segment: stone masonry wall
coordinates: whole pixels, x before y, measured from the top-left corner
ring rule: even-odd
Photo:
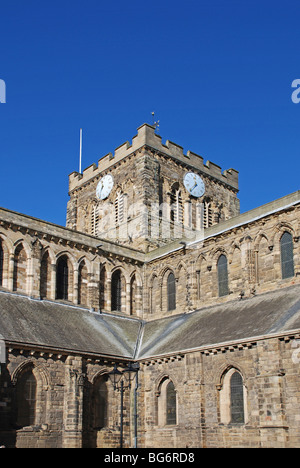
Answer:
[[[299,362],[293,358],[295,347],[295,336],[279,339],[275,338],[238,346],[233,346],[224,351],[211,350],[166,358],[154,359],[144,363],[143,376],[144,380],[141,407],[145,409],[143,415],[145,446],[150,448],[157,447],[181,448],[190,447],[230,448],[239,447],[263,448],[278,447],[300,447],[299,436],[300,393],[298,389],[300,383]],[[236,369],[241,373],[245,387],[245,424],[224,423],[221,419],[221,395],[225,374],[232,369]],[[172,426],[158,424],[155,413],[157,406],[159,383],[168,376],[175,385],[177,401],[177,424]],[[228,398],[224,403],[230,406]]]

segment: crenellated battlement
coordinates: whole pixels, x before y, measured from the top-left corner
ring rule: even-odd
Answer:
[[[146,146],[166,156],[182,162],[188,166],[197,170],[210,177],[214,178],[238,191],[238,171],[231,168],[222,172],[221,167],[209,161],[204,163],[203,157],[189,150],[185,155],[183,147],[169,140],[163,145],[161,136],[155,134],[155,128],[148,124],[144,124],[138,128],[138,134],[133,137],[131,144],[127,141],[115,149],[114,153],[109,153],[103,157],[98,161],[98,165],[94,163],[85,169],[82,174],[75,172],[71,173],[69,177],[69,191],[71,192],[97,175],[105,172],[139,149]]]

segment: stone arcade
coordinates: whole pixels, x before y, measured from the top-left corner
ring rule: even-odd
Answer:
[[[300,241],[300,191],[240,215],[238,195],[238,172],[233,169],[224,170],[196,154],[168,141],[164,145],[152,126],[143,124],[131,144],[127,142],[80,173],[72,173],[69,178],[69,196],[66,228],[0,208],[0,343],[2,360],[0,379],[0,444],[9,447],[95,447],[118,448],[120,435],[120,393],[114,390],[107,376],[116,364],[121,369],[132,363],[139,363],[138,414],[138,447],[300,447]],[[133,388],[124,392],[124,447],[134,446]]]

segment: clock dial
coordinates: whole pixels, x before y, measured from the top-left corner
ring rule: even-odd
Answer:
[[[102,200],[106,199],[109,195],[112,189],[114,184],[113,177],[109,174],[100,179],[100,180],[97,186],[96,193],[97,198],[101,200]]]
[[[184,177],[184,185],[185,187],[192,196],[197,197],[197,198],[202,196],[205,192],[205,185],[203,181],[199,175],[191,172],[188,172]]]

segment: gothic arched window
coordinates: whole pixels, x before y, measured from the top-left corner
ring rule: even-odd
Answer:
[[[230,368],[222,377],[219,387],[220,393],[220,422],[223,424],[245,424],[248,420],[247,397],[247,389],[242,375],[236,368]]]
[[[57,263],[56,280],[56,299],[68,300],[68,295],[69,275],[68,260],[67,256],[64,256],[60,257]]]
[[[87,268],[84,261],[82,261],[79,266],[78,273],[78,304],[85,305],[87,305],[87,295],[88,273]]]
[[[103,311],[105,308],[105,293],[106,275],[106,270],[104,266],[101,266],[100,275],[99,294],[99,305],[100,311]]]
[[[218,277],[218,283],[219,297],[225,296],[228,295],[229,291],[228,286],[228,271],[227,260],[226,256],[222,254],[219,258],[218,261],[217,265]]]
[[[170,381],[167,386],[166,391],[166,425],[176,425],[177,421],[176,413],[177,413],[176,403],[177,403],[175,387],[172,381]]]
[[[170,311],[176,309],[176,283],[174,274],[171,271],[168,276],[167,283],[167,295],[168,311]]]
[[[281,259],[282,279],[289,278],[294,276],[294,269],[293,246],[293,240],[292,236],[289,232],[285,232],[282,236],[280,240]]]
[[[27,286],[27,256],[23,244],[19,244],[15,250],[14,261],[13,289],[15,291],[26,292]]]
[[[51,264],[49,254],[48,252],[45,252],[42,258],[41,264],[40,275],[40,295],[41,299],[48,298],[50,297],[51,279]]]
[[[121,274],[120,270],[118,270],[113,273],[111,281],[111,310],[114,311],[121,311],[122,301],[121,302],[122,294],[122,281]]]
[[[17,383],[17,424],[22,427],[35,425],[36,403],[36,397],[37,383],[34,375],[31,368],[21,375]]]
[[[131,280],[130,285],[130,315],[135,315],[136,313],[136,302],[137,288],[137,284],[135,275],[134,275]]]
[[[98,378],[95,383],[93,387],[92,398],[92,410],[93,428],[99,430],[108,425],[108,400],[107,377],[103,376]]]
[[[230,382],[230,394],[231,416],[231,423],[244,423],[244,389],[242,375],[237,371],[232,374]]]
[[[157,404],[155,409],[156,413],[157,424],[162,427],[166,426],[175,425],[177,424],[177,396],[175,387],[171,379],[166,376],[161,382],[158,389],[156,393],[157,399]]]

